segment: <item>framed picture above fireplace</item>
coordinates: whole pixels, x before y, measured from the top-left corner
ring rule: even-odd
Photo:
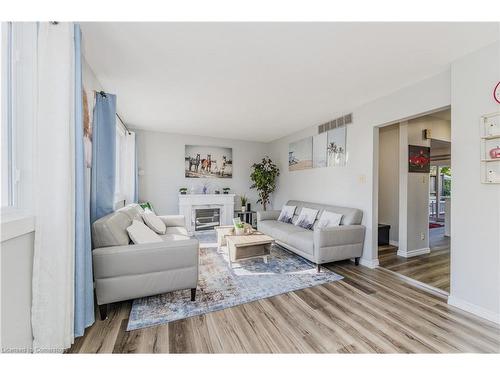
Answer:
[[[233,168],[233,163],[232,148],[212,146],[185,145],[185,178],[232,178]]]

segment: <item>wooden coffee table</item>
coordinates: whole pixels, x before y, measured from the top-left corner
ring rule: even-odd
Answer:
[[[227,244],[230,266],[232,266],[232,262],[257,257],[263,257],[265,263],[267,263],[272,244],[274,243],[274,238],[259,232],[255,232],[247,235],[226,235],[225,237]]]

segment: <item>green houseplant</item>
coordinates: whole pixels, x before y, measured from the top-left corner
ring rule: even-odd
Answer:
[[[179,189],[180,194],[184,194],[183,195],[187,194],[187,191],[188,189],[184,187],[183,187]]]
[[[268,156],[265,156],[260,163],[256,163],[252,165],[252,171],[250,177],[253,183],[250,188],[253,189],[253,188],[257,189],[259,197],[256,203],[261,203],[265,212],[267,206],[270,202],[270,195],[275,191],[276,187],[276,180],[280,173],[278,168]]]
[[[246,211],[246,205],[248,201],[248,197],[247,199],[246,195],[241,195],[240,197],[241,207],[241,211],[244,212]]]

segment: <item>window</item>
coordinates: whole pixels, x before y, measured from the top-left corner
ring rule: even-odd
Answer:
[[[0,47],[1,51],[1,108],[0,112],[1,116],[1,169],[2,173],[1,180],[1,207],[13,206],[13,184],[12,173],[13,169],[12,150],[12,75],[12,23],[2,23]]]
[[[1,169],[2,173],[1,192],[1,208],[11,207],[7,210],[2,208],[2,212],[21,211],[28,213],[33,210],[33,140],[34,124],[36,119],[37,77],[37,22],[2,22],[1,27],[0,59],[1,89]]]
[[[135,134],[136,133],[126,130],[121,121],[117,115],[116,124],[116,169],[115,192],[115,208],[119,208],[134,201],[135,193]]]
[[[125,138],[126,136],[125,131],[119,122],[118,117],[116,120],[116,149],[115,153],[116,157],[115,164],[116,169],[115,182],[115,208],[121,208],[125,203],[126,199],[124,189],[124,175],[123,170],[124,158]]]

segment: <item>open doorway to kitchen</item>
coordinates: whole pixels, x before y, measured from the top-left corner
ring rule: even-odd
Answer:
[[[450,283],[450,222],[452,177],[451,164],[451,110],[447,109],[379,128],[378,187],[378,254],[380,266],[445,294],[449,293]]]

